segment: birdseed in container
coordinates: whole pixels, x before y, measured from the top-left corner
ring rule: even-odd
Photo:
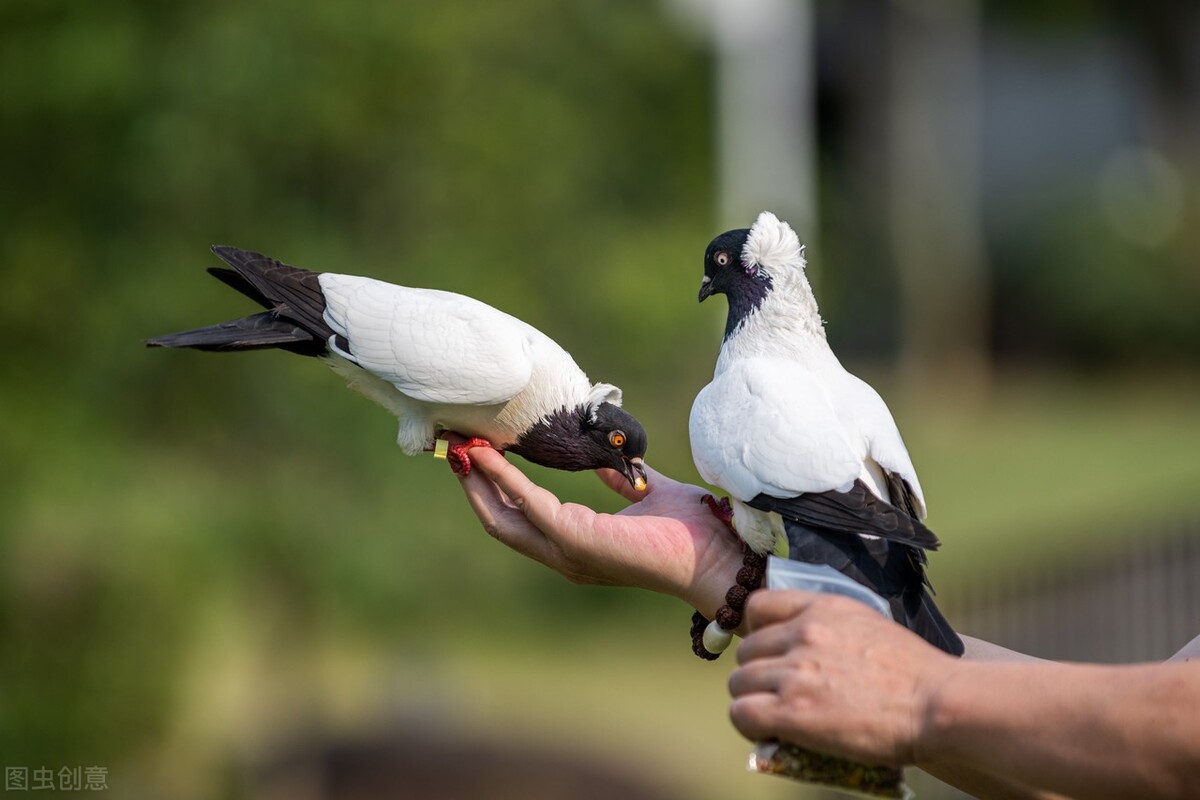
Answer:
[[[768,742],[757,745],[750,755],[747,766],[750,771],[772,774],[814,784],[854,796],[869,798],[887,798],[891,800],[914,800],[915,795],[904,782],[902,769],[866,765],[812,751],[788,743]]]

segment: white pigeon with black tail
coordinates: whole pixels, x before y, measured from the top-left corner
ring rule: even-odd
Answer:
[[[916,472],[890,411],[873,388],[844,369],[829,347],[814,296],[806,276],[803,250],[794,231],[770,212],[763,212],[750,229],[731,230],[715,238],[707,248],[699,301],[719,292],[728,298],[728,317],[713,379],[695,398],[689,425],[693,459],[703,479],[731,494],[732,522],[738,535],[757,553],[771,552],[779,535],[787,537],[790,559],[831,566],[888,599],[894,618],[946,652],[961,655],[963,643],[934,604],[925,574],[926,552],[940,546],[937,537],[922,522],[927,509]]]
[[[448,447],[451,464],[460,475],[470,471],[468,447],[488,444],[548,467],[573,471],[606,467],[620,470],[637,490],[645,489],[646,434],[638,420],[621,408],[622,392],[612,384],[592,384],[565,349],[535,328],[476,299],[444,291],[404,287],[369,278],[299,269],[254,252],[219,246],[212,251],[234,269],[210,268],[210,273],[268,310],[239,320],[149,339],[147,346],[229,351],[277,348],[322,359],[352,387],[395,414],[399,420],[398,446],[409,456],[434,448],[438,436],[448,430],[474,439]]]

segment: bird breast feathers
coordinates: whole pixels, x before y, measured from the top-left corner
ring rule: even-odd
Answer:
[[[732,364],[699,393],[693,406],[689,427],[694,459],[703,478],[745,501],[763,492],[776,497],[791,497],[803,492],[847,491],[862,471],[868,443],[846,427],[832,403],[827,390],[812,372],[792,362],[773,359],[744,359]]]
[[[332,329],[349,343],[353,361],[416,400],[439,404],[493,405],[509,401],[529,386],[538,366],[557,372],[575,372],[586,387],[586,378],[564,350],[530,325],[472,298],[444,291],[403,287],[368,278],[324,273],[319,278],[326,301],[325,319]]]

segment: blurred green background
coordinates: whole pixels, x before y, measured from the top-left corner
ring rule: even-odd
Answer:
[[[4,337],[0,418],[0,755],[6,767],[106,766],[110,793],[123,797],[318,797],[322,781],[291,755],[363,740],[482,742],[511,754],[561,753],[677,797],[792,797],[793,787],[740,772],[746,748],[725,720],[727,660],[703,665],[688,653],[688,608],[642,592],[577,587],[509,552],[481,532],[445,465],[399,454],[392,420],[314,362],[275,352],[224,356],[144,350],[145,337],[243,315],[249,306],[203,272],[215,243],[253,248],[298,265],[468,293],[529,321],[561,342],[594,379],[617,383],[651,435],[650,462],[669,475],[696,482],[685,431],[691,399],[710,377],[725,309],[694,302],[706,242],[770,204],[800,231],[835,349],[890,402],[918,467],[943,548],[931,574],[952,617],[958,588],[1113,549],[1191,514],[1200,468],[1199,120],[1196,11],[1186,4],[996,3],[749,3],[732,14],[721,3],[515,0],[507,3],[59,2],[8,0],[0,5],[0,329]],[[770,45],[802,68],[780,84],[792,103],[787,170],[752,140],[774,123],[735,112],[760,89],[763,26],[739,27],[756,14],[787,35]],[[561,496],[613,511],[620,505],[592,476],[528,471]],[[569,796],[516,779],[515,769],[488,796]],[[765,158],[768,173],[800,176],[778,193],[754,194]]]

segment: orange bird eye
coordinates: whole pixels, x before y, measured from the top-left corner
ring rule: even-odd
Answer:
[[[617,447],[622,447],[626,440],[626,437],[624,433],[620,431],[614,431],[609,434],[609,441],[612,446]]]

